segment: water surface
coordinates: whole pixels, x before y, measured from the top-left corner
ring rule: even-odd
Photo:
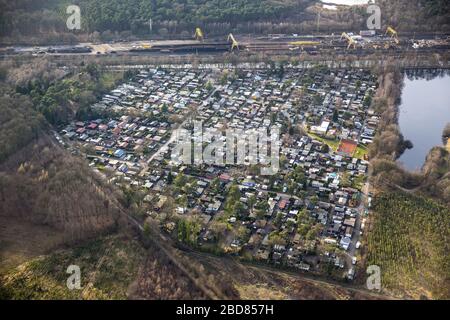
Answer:
[[[442,134],[446,124],[450,122],[450,74],[441,70],[415,72],[414,74],[408,73],[405,77],[405,84],[402,93],[401,100],[401,104],[399,108],[399,125],[404,138],[411,141],[414,147],[407,151],[398,159],[408,169],[413,171],[420,170],[428,153],[433,146],[443,145]]]

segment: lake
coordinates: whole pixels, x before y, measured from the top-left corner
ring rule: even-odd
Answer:
[[[404,86],[401,97],[401,104],[399,108],[399,124],[401,132],[406,140],[410,140],[413,144],[413,148],[405,151],[399,160],[406,168],[412,171],[420,170],[424,163],[427,155],[433,146],[443,145],[442,134],[446,124],[450,122],[450,73],[442,70],[436,70],[432,71],[421,71],[409,72],[405,75]]]

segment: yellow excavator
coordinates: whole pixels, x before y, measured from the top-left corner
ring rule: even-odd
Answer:
[[[226,41],[231,42],[231,51],[233,51],[235,49],[239,50],[239,44],[236,40],[232,33],[231,32],[228,36],[228,40]]]
[[[200,30],[202,29],[198,27],[195,29],[195,33],[194,35],[195,39],[199,41],[203,41],[204,39],[204,34],[202,30]]]
[[[353,49],[356,49],[357,45],[356,41],[350,36],[345,32],[343,32],[341,36],[341,40],[346,39],[348,43],[348,45],[347,49],[351,49],[349,48],[353,47]]]
[[[394,42],[398,45],[400,42],[398,38],[398,34],[397,31],[390,26],[388,26],[387,31],[386,29],[385,35],[387,35],[389,34],[391,39],[395,41]]]

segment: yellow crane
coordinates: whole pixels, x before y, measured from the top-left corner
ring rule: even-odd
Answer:
[[[239,44],[236,40],[232,33],[231,32],[228,36],[228,40],[226,41],[231,42],[232,46],[231,44],[231,51],[235,50],[233,49],[238,49],[239,51]]]
[[[385,35],[390,34],[392,38],[393,37],[397,37],[398,35],[397,31],[390,26],[388,26],[386,30]]]
[[[199,41],[203,41],[204,39],[204,34],[202,30],[200,29],[202,28],[197,27],[195,30],[195,36],[194,34],[195,39]]]
[[[398,34],[397,31],[390,26],[388,26],[387,31],[386,29],[385,35],[387,35],[389,34],[391,39],[393,39],[396,44],[399,44]]]
[[[344,39],[346,39],[348,43],[348,45],[347,49],[350,49],[352,46],[355,50],[356,49],[356,45],[357,45],[355,40],[345,32],[343,32],[341,36],[341,40]]]

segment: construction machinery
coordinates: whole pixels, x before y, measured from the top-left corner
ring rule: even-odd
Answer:
[[[198,27],[195,29],[195,33],[194,35],[195,39],[199,41],[203,41],[204,39],[204,34],[202,30],[200,30],[202,29]]]
[[[400,42],[398,38],[398,35],[397,31],[390,26],[388,26],[388,28],[386,30],[385,35],[387,35],[389,34],[391,39],[398,45]]]
[[[239,44],[236,40],[232,33],[231,32],[228,36],[228,40],[226,41],[231,42],[231,51],[233,51],[235,49],[239,50]]]
[[[357,45],[356,41],[349,35],[345,32],[343,32],[341,36],[341,40],[345,39],[348,43],[348,45],[347,49],[351,49],[349,48],[353,47],[353,49],[356,49]]]

